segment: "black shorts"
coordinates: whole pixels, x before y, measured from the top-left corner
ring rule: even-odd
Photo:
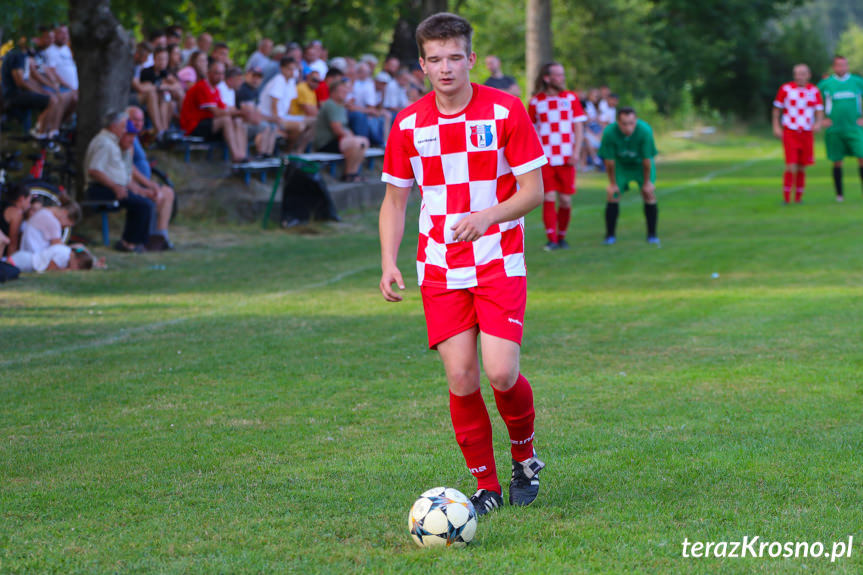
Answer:
[[[50,101],[50,96],[45,94],[38,93],[27,90],[18,90],[14,95],[5,100],[8,108],[32,109],[37,110],[42,110],[48,106]]]
[[[325,145],[318,150],[319,152],[340,154],[341,152],[339,145],[339,139],[333,139]]]
[[[213,118],[207,118],[199,121],[198,125],[194,129],[189,135],[203,138],[207,141],[219,141],[223,138],[220,133],[214,131],[213,122]]]

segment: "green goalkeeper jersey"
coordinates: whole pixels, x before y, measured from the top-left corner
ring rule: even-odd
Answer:
[[[857,128],[857,119],[863,115],[863,78],[849,73],[841,79],[834,74],[818,83],[818,88],[821,92],[825,108],[825,114],[832,122],[831,131],[846,131]]]

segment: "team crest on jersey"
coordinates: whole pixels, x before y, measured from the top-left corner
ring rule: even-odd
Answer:
[[[470,126],[470,140],[471,144],[474,148],[481,149],[490,148],[494,143],[494,132],[492,124],[476,124]]]

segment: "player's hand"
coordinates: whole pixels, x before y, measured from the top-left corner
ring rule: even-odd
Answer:
[[[783,133],[780,127],[774,125],[773,129],[773,133],[776,138],[781,139],[783,138]]]
[[[467,216],[452,226],[453,234],[453,239],[455,242],[464,241],[472,242],[477,240],[485,234],[491,223],[484,212],[477,212]]]
[[[856,122],[858,125],[859,126],[863,127],[863,117],[861,117],[857,119]]]
[[[606,189],[609,196],[610,197],[615,197],[615,198],[619,196],[619,187],[615,184],[609,184]]]
[[[655,184],[652,182],[646,182],[642,188],[642,191],[646,201],[655,201]]]
[[[833,124],[831,119],[825,117],[822,121],[822,128],[830,128]]]
[[[393,283],[397,284],[400,291],[405,289],[404,281],[400,272],[396,267],[391,269],[385,269],[383,272],[379,287],[386,301],[393,302],[397,302],[402,301],[403,298],[401,294],[393,290],[392,285]]]
[[[580,154],[574,154],[574,155],[567,159],[567,165],[575,167],[578,163],[578,158]]]

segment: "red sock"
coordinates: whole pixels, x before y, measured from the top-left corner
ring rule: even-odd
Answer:
[[[458,396],[450,392],[450,411],[457,441],[462,452],[469,471],[478,479],[478,489],[486,489],[502,493],[501,487],[497,479],[492,438],[492,426],[480,389],[468,396]]]
[[[558,226],[558,235],[560,239],[563,239],[566,235],[571,216],[571,207],[560,207],[557,214]]]
[[[496,405],[507,427],[511,442],[512,457],[518,461],[523,461],[533,456],[534,421],[535,415],[532,389],[528,381],[523,375],[519,374],[516,384],[504,393],[494,389]]]
[[[792,178],[792,173],[787,170],[784,172],[783,187],[783,195],[785,203],[789,203],[791,198]]]
[[[805,188],[805,171],[799,170],[796,175],[796,183],[795,202],[800,202]]]
[[[557,220],[557,214],[555,210],[555,201],[545,201],[543,204],[543,220],[545,227],[548,240],[555,243],[558,241],[557,228],[558,223]]]

